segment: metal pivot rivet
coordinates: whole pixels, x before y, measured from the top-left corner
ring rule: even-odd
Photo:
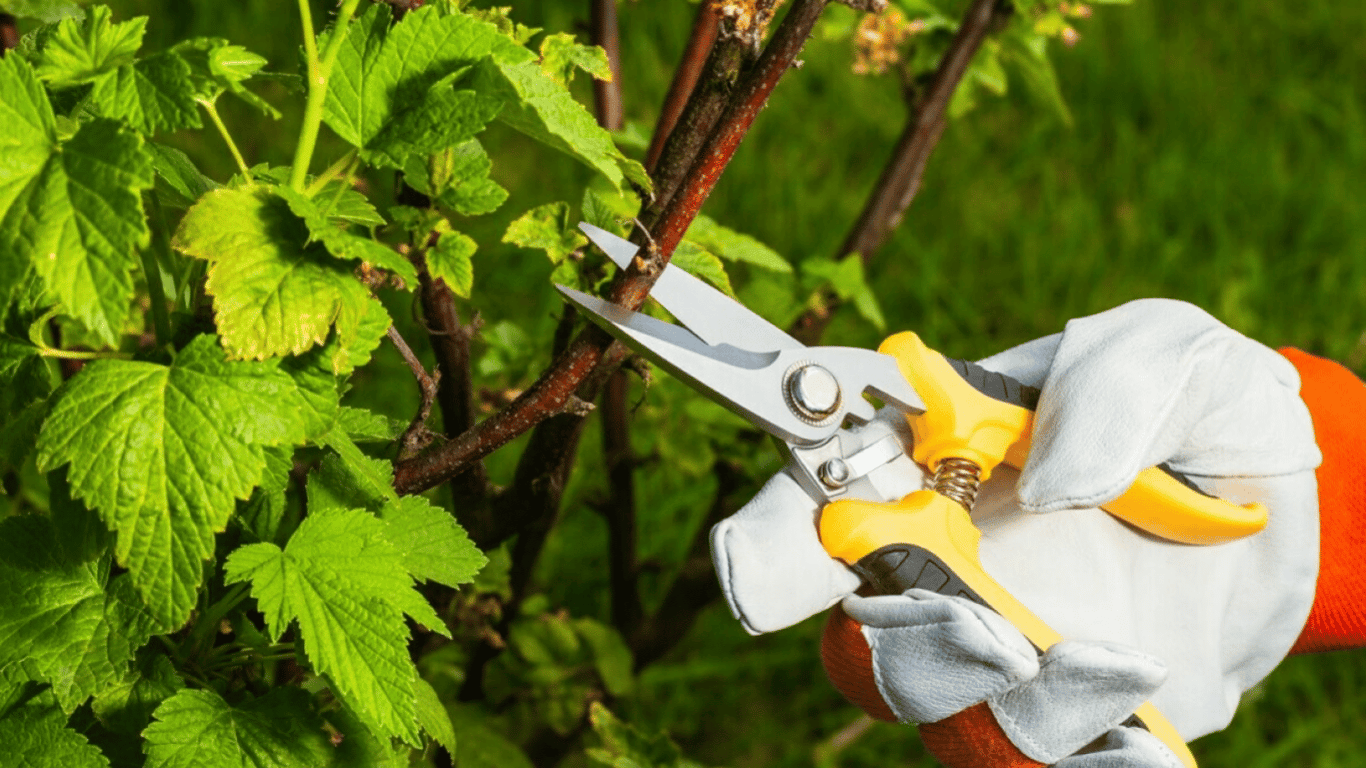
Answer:
[[[787,376],[785,384],[785,393],[789,406],[800,418],[813,423],[820,423],[831,417],[839,410],[842,400],[839,384],[835,376],[822,366],[812,363],[805,363],[793,369]]]
[[[818,469],[817,474],[822,483],[833,489],[840,488],[850,480],[851,471],[847,463],[839,458],[833,458],[822,464]]]

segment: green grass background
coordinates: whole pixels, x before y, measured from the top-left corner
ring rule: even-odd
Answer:
[[[1366,340],[1366,4],[1305,4],[1254,0],[1141,0],[1130,6],[1097,6],[1076,48],[1054,50],[1060,81],[1075,120],[1070,128],[1015,90],[950,124],[907,218],[869,270],[891,330],[913,329],[950,355],[974,358],[1061,328],[1066,319],[1150,295],[1193,301],[1248,335],[1275,346],[1290,344],[1361,366]],[[900,131],[906,116],[894,82],[851,75],[848,43],[816,38],[804,52],[805,67],[786,76],[705,209],[723,223],[756,236],[792,260],[835,254]],[[669,730],[699,761],[736,766],[811,766],[815,747],[858,715],[825,682],[815,654],[819,621],[757,640],[744,635],[722,606],[714,606],[672,656],[645,672],[636,695],[621,705],[629,720]],[[1195,743],[1203,766],[1359,766],[1366,760],[1366,653],[1292,659],[1248,697],[1230,729]],[[513,193],[501,211],[465,226],[480,244],[474,310],[490,325],[512,319],[525,335],[513,345],[533,373],[544,361],[558,303],[545,282],[551,268],[541,256],[498,244],[506,223],[535,204],[579,199],[589,171],[495,127],[487,137],[497,179]],[[664,385],[642,399],[637,443],[663,458],[641,469],[642,551],[666,564],[645,586],[656,597],[710,498],[709,457],[734,434],[734,425]],[[221,35],[266,55],[276,69],[295,71],[299,34],[293,4],[260,0],[115,0],[115,17],[150,14],[148,50],[191,35]],[[584,502],[603,492],[597,436],[589,432],[562,520],[540,566],[545,591],[576,614],[606,616],[602,521]],[[693,6],[681,0],[639,0],[620,4],[627,119],[650,129],[688,30]],[[826,764],[845,766],[930,765],[913,729],[879,724]],[[264,126],[250,111],[228,104],[225,116],[251,162],[289,162],[299,110]],[[357,381],[361,402],[406,420],[414,408],[411,382],[388,349]],[[587,1],[525,0],[514,5],[518,20],[553,30],[582,29]],[[214,135],[175,138],[220,180],[232,172],[231,160]],[[874,345],[882,334],[849,310],[842,310],[825,338],[828,343]],[[743,295],[757,304],[794,286],[735,270]],[[495,476],[506,477],[517,454],[515,445],[490,459]],[[319,167],[341,151],[325,134],[318,156]],[[516,385],[526,377],[488,375],[488,385]],[[751,459],[762,471],[773,457],[760,445]],[[391,181],[375,178],[372,191],[383,201]],[[391,296],[395,317],[407,317],[407,303]],[[278,87],[266,96],[286,103]]]

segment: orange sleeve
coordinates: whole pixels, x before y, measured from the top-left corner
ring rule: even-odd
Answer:
[[[1342,365],[1287,347],[1280,352],[1297,368],[1301,377],[1301,396],[1309,409],[1323,461],[1316,472],[1319,494],[1320,538],[1320,564],[1315,599],[1309,617],[1292,654],[1366,647],[1366,542],[1366,386]]]
[[[984,702],[940,721],[920,725],[920,734],[925,747],[947,768],[1044,768],[1044,764],[1026,757],[1008,738]],[[896,717],[877,690],[871,663],[871,652],[859,625],[837,605],[829,613],[822,642],[821,657],[830,681],[848,700],[876,719],[895,722]]]
[[[1298,370],[1302,380],[1301,396],[1310,410],[1316,438],[1325,459],[1316,473],[1319,491],[1321,538],[1320,569],[1312,611],[1292,653],[1306,653],[1366,646],[1366,522],[1366,386],[1342,365],[1289,348],[1280,351]],[[929,751],[948,768],[1043,768],[1043,764],[1025,757],[1009,740],[984,702],[943,720],[919,726],[922,739]],[[829,613],[820,653],[827,673],[835,687],[851,702],[875,718],[886,721],[897,720],[876,687],[869,648],[859,625],[837,606]]]

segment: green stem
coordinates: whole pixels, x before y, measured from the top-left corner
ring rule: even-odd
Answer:
[[[304,191],[308,171],[321,125],[331,68],[345,40],[350,20],[360,0],[342,0],[327,47],[319,59],[308,0],[299,0],[307,59],[308,91],[303,122],[300,133],[289,185],[300,192]]]
[[[170,247],[164,217],[156,190],[151,190],[147,194],[156,231],[152,239],[152,247],[156,249],[154,254],[151,249],[142,249],[140,253],[150,296],[152,317],[158,347],[171,343],[172,335],[167,306],[167,302],[161,278],[161,272],[158,261],[170,264],[171,260]]]
[[[190,648],[197,648],[216,631],[218,623],[235,607],[248,597],[249,585],[244,582],[236,585],[215,603],[205,610],[204,614],[200,617],[189,639]]]
[[[307,196],[312,197],[319,193],[328,183],[348,169],[357,156],[357,150],[353,148],[333,163],[310,183],[305,192]]]
[[[229,658],[217,660],[203,669],[208,672],[220,670],[229,667],[296,659],[296,655],[291,648],[291,651],[265,655],[254,653],[235,655]]]
[[[244,178],[249,185],[254,183],[248,166],[217,111],[215,102],[207,100],[198,100],[198,102],[205,110],[221,135],[238,166]]]
[[[347,189],[351,189],[354,179],[355,172],[358,168],[360,161],[358,157],[354,157],[351,163],[346,170],[341,182],[327,204],[322,210],[322,216],[329,216],[331,212],[336,206]]]

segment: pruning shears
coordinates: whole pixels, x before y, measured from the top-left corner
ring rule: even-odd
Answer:
[[[892,335],[875,350],[827,346],[808,347],[726,295],[671,264],[661,273],[650,294],[684,326],[674,325],[563,286],[557,288],[606,332],[782,442],[789,460],[788,471],[823,508],[817,525],[822,546],[882,594],[900,594],[913,587],[963,597],[995,610],[1017,627],[1041,652],[1064,639],[983,570],[978,553],[981,534],[969,515],[979,486],[1001,462],[1020,469],[1029,453],[1038,390],[969,362],[943,357],[909,331]],[[1103,507],[1107,512],[1151,534],[1183,544],[1216,544],[1254,534],[1266,525],[1267,509],[1259,504],[1240,506],[1205,494],[1163,466],[1147,468],[1121,497]],[[1144,703],[1128,724],[1147,728],[1192,768],[1196,761],[1173,725],[1150,703]],[[932,487],[899,498],[878,483],[885,466],[900,462],[909,471],[913,462],[934,473]],[[619,267],[626,268],[636,256],[638,246],[587,223],[579,226]],[[910,434],[878,419],[869,395],[905,413]]]

